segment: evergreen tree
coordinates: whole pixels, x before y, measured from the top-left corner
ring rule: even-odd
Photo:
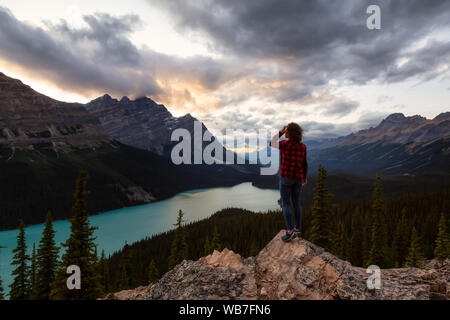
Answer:
[[[443,213],[442,213],[439,221],[438,230],[438,234],[435,242],[436,246],[434,250],[434,255],[437,260],[441,262],[450,257],[450,235],[447,231],[447,222],[445,217]]]
[[[101,279],[102,291],[106,293],[110,291],[109,288],[110,277],[109,274],[109,267],[106,261],[104,250],[102,250],[101,257],[99,263],[99,267],[101,275]]]
[[[349,252],[350,250],[349,256],[350,262],[351,260],[354,265],[361,266],[363,265],[362,255],[363,253],[363,230],[361,230],[362,226],[361,219],[361,213],[359,210],[355,210],[352,215],[351,226],[351,236],[350,245]]]
[[[212,236],[211,247],[211,251],[218,250],[216,251],[220,251],[222,250],[222,246],[220,240],[220,236],[216,225],[214,225],[213,238]]]
[[[400,267],[404,265],[405,258],[408,251],[409,243],[409,228],[406,215],[406,208],[403,207],[400,220],[397,222],[394,234],[393,246],[394,254],[394,262],[396,267]]]
[[[14,255],[13,260],[11,264],[17,266],[13,271],[12,274],[14,277],[13,283],[10,286],[10,300],[27,300],[30,296],[30,282],[29,269],[28,262],[30,259],[27,253],[27,249],[25,235],[25,226],[23,221],[21,218],[19,225],[19,233],[17,237],[17,247],[13,251]]]
[[[54,239],[55,233],[50,212],[47,212],[45,224],[40,242],[38,247],[37,254],[36,280],[37,286],[35,298],[41,300],[46,300],[50,299],[51,287],[55,280],[55,276],[57,269],[57,262],[59,249],[57,247]]]
[[[60,265],[51,295],[52,299],[75,300],[88,300],[98,298],[102,293],[100,281],[100,274],[98,269],[94,232],[98,228],[90,227],[86,205],[86,199],[89,193],[86,189],[86,186],[89,178],[87,173],[82,171],[78,177],[76,183],[76,189],[74,195],[74,204],[72,208],[73,216],[71,219],[71,235],[63,245],[66,250],[62,257]],[[81,289],[77,289],[69,290],[66,285],[67,276],[66,268],[71,265],[77,265],[81,271]]]
[[[372,211],[374,214],[381,215],[383,214],[383,209],[382,188],[382,181],[381,176],[379,168],[376,173],[376,177],[374,185],[373,196],[372,207]]]
[[[173,225],[177,227],[176,228],[174,238],[172,242],[171,247],[170,255],[168,259],[168,268],[171,269],[179,263],[185,259],[187,259],[188,253],[188,246],[186,240],[187,236],[187,232],[184,226],[182,225],[183,221],[183,217],[184,213],[180,210],[179,211],[176,224]]]
[[[152,259],[149,265],[149,269],[148,273],[149,283],[155,283],[158,281],[159,277],[159,272],[156,266],[154,259]]]
[[[383,212],[382,185],[381,177],[379,169],[377,170],[376,178],[374,188],[373,194],[372,209],[372,219],[371,242],[371,246],[367,263],[367,265],[376,265],[380,267],[385,267],[385,263],[386,261],[385,256],[386,252],[385,251],[387,246],[386,241],[386,235],[384,227]]]
[[[255,240],[254,239],[251,243],[249,251],[249,256],[257,256],[259,252],[258,247]]]
[[[363,229],[363,231],[362,252],[361,257],[363,266],[368,266],[367,262],[369,261],[369,256],[371,247],[372,231],[372,214],[367,214],[366,217]]]
[[[378,216],[374,216],[372,225],[371,236],[371,248],[369,254],[369,258],[366,265],[376,265],[380,267],[380,268],[384,267],[384,252],[383,248],[384,240],[381,223],[381,218]]]
[[[130,256],[130,247],[127,242],[126,240],[125,243],[123,250],[122,249],[123,254],[120,260],[119,267],[120,271],[119,276],[119,289],[123,290],[128,289],[132,286],[132,279],[133,281],[132,270],[133,270],[131,261]]]
[[[0,276],[0,300],[4,300],[5,296],[4,298],[4,290],[2,284],[2,280]]]
[[[330,201],[331,195],[326,188],[326,178],[327,172],[323,167],[319,165],[318,172],[317,180],[316,184],[314,188],[314,203],[312,209],[311,234],[310,237],[311,242],[317,245],[326,248],[330,243],[329,219],[330,205]]]
[[[414,267],[421,267],[422,263],[422,262],[425,258],[424,259],[422,248],[420,244],[420,240],[417,234],[416,228],[414,227],[413,227],[411,235],[411,240],[408,255],[406,258],[406,262],[407,266]]]
[[[119,284],[120,289],[123,290],[129,289],[129,281],[128,277],[127,266],[124,264],[122,264],[121,268],[121,272]]]
[[[0,276],[0,299],[0,300],[4,300],[5,298],[4,293],[4,289],[2,284],[2,280]],[[4,246],[3,248],[0,244],[0,249],[4,248]],[[0,274],[1,276],[1,268],[0,270]],[[0,252],[1,254],[1,250]]]
[[[31,271],[30,278],[30,287],[31,285],[30,299],[34,299],[36,295],[37,287],[37,283],[36,281],[37,277],[36,266],[37,268],[36,255],[36,247],[34,242],[32,251],[31,262],[30,273]]]
[[[205,241],[204,248],[204,254],[205,256],[210,254],[211,252],[212,251],[210,242],[208,236],[207,236]]]
[[[346,259],[345,254],[345,239],[346,237],[344,228],[344,224],[341,222],[337,223],[336,239],[334,251],[338,257],[342,259]]]

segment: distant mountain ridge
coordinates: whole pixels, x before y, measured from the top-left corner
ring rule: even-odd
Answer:
[[[349,135],[325,141],[314,147],[314,149],[322,149],[330,147],[349,145],[358,145],[372,143],[395,144],[395,143],[404,144],[412,142],[418,143],[427,141],[450,134],[450,112],[444,112],[432,119],[428,119],[424,117],[417,115],[406,117],[401,113],[395,113],[390,115],[379,123],[376,127],[372,127]]]
[[[95,148],[112,140],[95,117],[86,110],[82,104],[61,102],[48,97],[35,91],[18,80],[10,78],[0,72],[0,157],[11,157],[16,149],[37,150],[48,152],[68,151],[74,148]]]
[[[101,124],[108,134],[116,140],[122,143],[142,149],[151,151],[161,155],[169,156],[171,148],[170,137],[173,130],[180,128],[187,129],[192,135],[194,128],[194,122],[198,120],[191,116],[189,113],[181,117],[174,117],[163,104],[158,104],[148,97],[141,97],[134,100],[124,97],[120,100],[114,99],[106,94],[86,104],[86,108],[99,120]],[[203,124],[203,131],[207,130]]]
[[[308,160],[311,166],[310,174],[314,172],[320,164],[329,170],[335,170],[358,174],[373,174],[379,167],[383,173],[398,174],[423,172],[446,173],[450,168],[449,160],[450,146],[450,112],[443,112],[431,120],[418,115],[406,117],[401,113],[393,113],[380,122],[377,126],[366,129],[344,136],[319,140],[304,141],[308,151]],[[260,158],[262,154],[270,156],[273,151],[269,146],[260,150],[245,154],[246,160],[252,156]],[[274,160],[277,164],[280,157],[275,156]]]
[[[23,83],[19,80],[10,78],[0,72],[0,157],[10,157],[16,147],[30,150],[37,149],[68,152],[74,148],[87,148],[96,147],[115,140],[124,144],[165,156],[169,158],[173,145],[177,143],[171,141],[171,133],[175,130],[181,128],[188,130],[193,138],[194,134],[194,123],[198,120],[189,113],[180,117],[174,117],[163,104],[159,104],[147,97],[141,97],[131,100],[125,96],[118,100],[106,94],[86,104],[61,102],[39,93]],[[202,133],[209,131],[202,122]],[[224,148],[224,152],[231,152],[236,157],[234,153]]]
[[[372,174],[378,168],[383,172],[389,174],[404,174],[428,172],[448,174],[450,169],[450,111],[440,114],[433,119],[427,119],[418,115],[407,117],[400,113],[395,113],[382,120],[379,125],[345,136],[334,139],[330,139],[314,145],[309,158],[314,169],[320,164],[331,170],[341,170],[355,173]]]

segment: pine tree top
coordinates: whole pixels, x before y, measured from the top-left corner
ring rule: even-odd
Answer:
[[[439,221],[438,228],[438,234],[435,241],[435,245],[434,254],[436,259],[441,262],[446,259],[450,257],[450,235],[447,230],[447,220],[444,214],[442,213]]]

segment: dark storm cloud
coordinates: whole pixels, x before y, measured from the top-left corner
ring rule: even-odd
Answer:
[[[226,55],[244,59],[249,64],[271,66],[256,70],[248,75],[265,89],[256,91],[260,98],[280,103],[298,104],[300,110],[305,105],[317,103],[320,114],[335,118],[347,115],[355,111],[360,104],[356,101],[348,101],[332,94],[330,80],[335,80],[336,85],[363,85],[369,82],[382,83],[393,83],[411,79],[427,81],[449,73],[446,67],[450,62],[450,41],[424,40],[427,36],[450,26],[450,1],[441,0],[357,0],[337,1],[321,0],[309,1],[287,0],[282,1],[272,0],[245,1],[237,0],[207,0],[194,2],[178,0],[147,0],[152,5],[158,5],[174,17],[180,33],[204,35],[208,39],[210,47]],[[352,124],[339,124],[310,122],[305,124],[308,135],[316,137],[344,134],[362,129],[379,121],[384,114],[371,114]],[[367,7],[375,3],[381,7],[381,30],[370,30],[366,27]],[[265,126],[279,127],[284,122],[273,118],[262,121]],[[274,88],[266,85],[269,81],[281,83]],[[418,41],[427,42],[422,46],[417,46]],[[326,97],[335,96],[331,101]]]
[[[418,75],[422,75],[423,80],[429,80],[435,78],[441,74],[443,70],[439,70],[439,67],[450,64],[450,42],[443,42],[431,41],[423,48],[416,51],[411,58],[407,54],[406,57],[409,60],[400,67],[393,67],[386,72],[386,78],[390,81],[398,81]]]
[[[342,117],[349,114],[357,109],[359,105],[359,103],[355,101],[336,101],[328,105],[323,105],[318,107],[322,114],[326,116],[333,117]]]
[[[144,24],[137,15],[112,16],[104,13],[83,16],[87,27],[75,29],[63,20],[56,24],[46,23],[47,29],[33,27],[19,21],[6,9],[0,7],[0,56],[25,68],[45,74],[46,78],[61,87],[80,92],[92,90],[131,95],[163,95],[173,91],[170,87],[163,88],[154,80],[183,80],[198,84],[206,90],[215,91],[230,82],[245,78],[252,78],[257,87],[276,80],[282,83],[276,88],[261,90],[246,90],[245,94],[235,92],[216,95],[221,100],[217,106],[242,103],[253,94],[282,103],[309,103],[314,89],[326,87],[330,79],[362,84],[373,79],[386,82],[396,82],[413,77],[429,80],[441,74],[443,64],[449,60],[449,42],[431,42],[420,50],[404,53],[405,48],[432,31],[449,25],[448,16],[450,1],[393,0],[379,1],[348,0],[344,2],[332,1],[261,0],[257,1],[213,0],[192,2],[177,0],[148,0],[152,4],[157,4],[172,14],[181,32],[194,31],[206,35],[212,49],[226,53],[227,61],[200,56],[183,59],[159,53],[147,48],[137,48],[129,39],[130,34]],[[368,30],[365,26],[367,5],[378,3],[382,9],[382,29],[378,31]],[[398,67],[398,59],[407,57],[408,62]]]
[[[411,64],[415,66],[404,70],[396,67],[397,60],[403,56],[403,50],[417,40],[433,31],[450,25],[450,1],[397,0],[371,1],[354,0],[340,1],[317,0],[311,1],[286,0],[281,2],[274,0],[244,1],[236,0],[209,0],[193,2],[178,0],[148,0],[148,3],[160,5],[175,17],[180,31],[194,31],[206,35],[209,39],[213,48],[229,54],[257,59],[283,59],[283,63],[290,65],[290,70],[284,72],[284,77],[300,78],[314,86],[326,83],[328,79],[335,78],[362,84],[373,79],[389,82],[401,81],[414,76],[436,77],[439,73],[429,73],[420,66],[421,52],[410,54]],[[366,9],[371,4],[377,4],[381,7],[382,17],[382,29],[377,31],[366,29]],[[433,49],[434,57],[449,56],[449,52],[445,50],[448,43],[436,43]]]
[[[251,56],[290,56],[294,54],[311,53],[315,50],[343,37],[346,42],[354,40],[359,34],[351,31],[354,27],[345,25],[338,20],[348,10],[336,2],[312,1],[246,1],[232,0],[220,1],[216,0],[191,2],[187,1],[148,1],[152,4],[158,3],[169,10],[177,19],[179,28],[187,28],[207,34],[218,49]],[[330,12],[336,12],[336,16],[329,15]]]
[[[140,62],[140,54],[138,50],[127,37],[131,33],[137,28],[141,26],[142,22],[138,15],[124,15],[120,17],[114,17],[108,14],[102,13],[98,13],[94,15],[87,15],[83,17],[88,27],[79,29],[73,29],[67,22],[63,20],[58,24],[55,25],[48,22],[46,24],[50,30],[67,37],[72,41],[76,43],[86,40],[95,42],[100,45],[92,51],[92,58],[98,61],[105,61],[109,63],[118,64],[125,66],[138,66]]]
[[[139,63],[139,54],[133,50],[132,44],[124,37],[125,26],[130,17],[115,18],[105,15],[84,17],[86,21],[90,21],[91,30],[76,31],[70,30],[64,22],[61,26],[53,28],[71,37],[68,41],[48,32],[41,28],[30,26],[17,20],[8,9],[0,7],[0,57],[4,59],[19,65],[28,72],[32,71],[49,81],[60,87],[74,92],[83,93],[94,91],[110,92],[124,94],[132,94],[138,91],[143,91],[149,94],[157,94],[161,90],[152,78],[146,75],[142,75],[136,70],[128,69],[125,73],[121,66]],[[106,49],[100,47],[92,51],[84,48],[80,41],[83,37],[96,37],[96,40],[107,39],[113,39],[122,44],[115,48],[112,55],[107,54]],[[113,37],[108,31],[103,33],[98,29],[104,18],[111,26],[115,25],[117,31]],[[129,53],[133,52],[131,60],[126,61],[119,58],[124,52],[128,53],[123,56],[130,57]]]
[[[237,67],[235,62],[222,60],[215,60],[206,56],[194,56],[186,58],[182,58],[159,53],[148,49],[142,50],[142,68],[148,68],[154,70],[156,76],[159,76],[164,78],[183,79],[193,83],[197,83],[207,90],[211,91],[217,89],[222,85],[234,79],[237,79],[251,72],[247,67]]]
[[[191,94],[184,88],[178,89],[177,94],[171,87],[171,80],[194,83],[208,90],[213,90],[230,80],[248,71],[244,68],[235,68],[227,61],[217,61],[205,56],[196,56],[188,58],[181,58],[159,53],[148,48],[137,48],[127,37],[143,23],[137,15],[125,15],[117,17],[102,13],[83,16],[86,27],[74,29],[64,19],[56,24],[45,22],[47,29],[31,26],[16,19],[8,9],[0,7],[0,58],[18,65],[27,72],[31,72],[61,88],[84,95],[107,92],[118,96],[127,95],[135,97],[145,95],[157,97],[176,94],[185,98]],[[155,80],[166,81],[162,88]]]

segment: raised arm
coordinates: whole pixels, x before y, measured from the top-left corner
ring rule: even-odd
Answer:
[[[285,133],[287,129],[287,126],[284,126],[282,130],[277,134],[273,136],[270,142],[269,146],[275,148],[279,149],[279,141],[278,143],[279,138],[283,136]]]

